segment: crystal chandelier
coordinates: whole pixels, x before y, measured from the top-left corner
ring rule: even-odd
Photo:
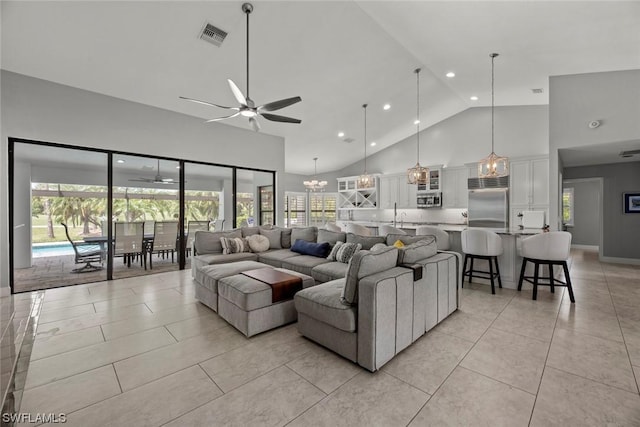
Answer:
[[[324,191],[324,187],[329,183],[326,181],[319,181],[317,178],[317,162],[318,158],[316,157],[312,160],[314,160],[314,175],[312,180],[307,181],[303,181],[304,186],[306,187],[307,191],[313,191],[311,192],[320,191]]]
[[[417,162],[414,167],[407,169],[407,183],[415,185],[426,185],[429,180],[429,169],[420,165],[419,160],[420,154],[420,124],[419,89],[419,74],[421,70],[420,68],[415,70],[417,81],[417,115],[415,123],[417,128],[416,136],[417,138]]]
[[[478,164],[478,176],[481,178],[509,176],[508,163],[508,158],[496,155],[494,151],[494,63],[495,57],[499,56],[498,52],[490,54],[492,64],[491,81],[491,140],[492,150],[489,156],[481,160]]]
[[[364,170],[363,174],[358,177],[357,186],[359,188],[370,188],[375,186],[373,176],[368,174],[366,166],[367,154],[367,133],[366,135],[367,127],[367,116],[366,112],[367,104],[363,104],[364,114]]]

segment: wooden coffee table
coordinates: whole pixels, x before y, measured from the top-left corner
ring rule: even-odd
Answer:
[[[241,274],[269,285],[272,289],[272,303],[292,299],[296,292],[302,289],[302,278],[300,277],[277,270],[270,267],[266,267],[242,272]]]

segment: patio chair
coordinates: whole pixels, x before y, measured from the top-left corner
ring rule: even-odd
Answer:
[[[74,269],[70,272],[77,273],[83,273],[101,270],[104,259],[104,251],[99,244],[84,242],[74,242],[69,235],[67,224],[61,222],[61,224],[64,228],[66,236],[73,248],[75,255],[75,264],[80,264],[84,263],[86,264],[82,267]],[[100,266],[91,264],[100,262]]]
[[[222,231],[224,228],[224,224],[225,220],[223,219],[218,219],[216,220],[215,220],[213,225],[214,231]]]
[[[204,221],[189,221],[187,228],[187,237],[185,247],[185,252],[187,257],[189,256],[195,237],[197,231],[209,231],[209,220]]]
[[[152,258],[153,254],[162,254],[164,258],[170,251],[171,255],[171,261],[174,262],[174,254],[177,249],[178,235],[178,221],[155,221],[154,228],[153,240],[150,240],[148,246],[147,251],[149,254],[149,268],[152,269]]]
[[[144,222],[116,222],[114,228],[114,257],[123,256],[123,261],[129,268],[131,265],[131,260],[140,257],[140,265],[146,267],[146,248],[144,238]]]

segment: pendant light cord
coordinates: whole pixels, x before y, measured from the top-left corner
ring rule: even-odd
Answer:
[[[492,153],[494,153],[494,60],[499,54],[495,53],[490,54],[492,60],[491,83],[491,135],[492,149]]]
[[[420,98],[419,94],[420,88],[419,78],[419,74],[421,70],[420,68],[419,68],[415,70],[417,81],[417,113],[416,117],[417,137],[417,164],[419,164],[420,146],[420,139],[419,135],[420,131],[420,121],[419,117],[420,111],[420,104],[419,100]]]
[[[251,10],[247,9],[245,13],[246,13],[246,54],[247,52],[246,59],[246,73],[247,77],[246,90],[247,94],[246,99],[250,98],[249,91],[249,16],[251,12]]]
[[[364,175],[368,174],[367,173],[367,163],[366,165],[367,157],[367,116],[366,109],[368,105],[369,104],[363,104],[364,114]]]

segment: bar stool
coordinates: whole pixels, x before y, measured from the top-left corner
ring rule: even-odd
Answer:
[[[554,231],[531,236],[522,240],[520,253],[523,259],[518,286],[518,291],[521,291],[523,280],[533,284],[533,300],[537,300],[537,288],[539,285],[546,286],[550,286],[551,293],[554,293],[556,286],[562,286],[567,287],[571,303],[575,303],[568,267],[566,262],[569,257],[572,236],[571,233],[562,231]],[[553,265],[562,265],[565,278],[565,282],[559,280],[554,278],[553,269]],[[549,277],[539,276],[539,268],[540,264],[549,266]],[[525,276],[526,265],[528,261],[534,264],[534,276]],[[540,280],[548,281],[548,283],[541,283]]]
[[[407,233],[403,230],[389,225],[383,224],[382,224],[378,226],[378,235],[381,236],[385,236],[391,234],[397,234],[406,235]]]
[[[353,223],[348,223],[346,227],[346,232],[361,236],[372,236],[372,234],[371,229],[365,226],[359,224]]]
[[[445,231],[436,226],[420,226],[416,228],[416,236],[427,235],[431,235],[435,237],[438,250],[449,250],[450,248],[449,234]]]
[[[463,283],[464,281],[464,276],[469,276],[469,283],[473,277],[491,280],[491,288],[492,294],[495,294],[495,289],[494,280],[497,279],[500,288],[502,288],[501,280],[497,257],[503,253],[503,249],[502,240],[498,234],[489,230],[479,229],[462,230],[461,236],[462,250],[465,254],[463,273]],[[483,259],[489,261],[489,271],[479,270],[474,270],[474,259]],[[469,270],[467,270],[467,261],[471,260]],[[494,262],[495,264],[495,273],[494,270]]]

